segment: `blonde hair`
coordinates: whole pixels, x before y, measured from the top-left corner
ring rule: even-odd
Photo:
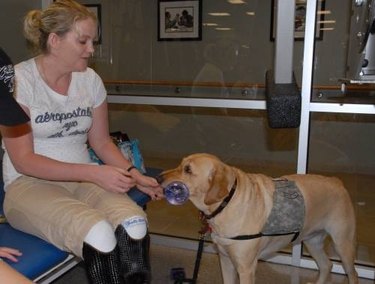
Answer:
[[[49,49],[47,41],[50,34],[55,33],[60,36],[62,36],[71,31],[77,21],[84,20],[90,18],[94,20],[97,23],[96,15],[83,5],[80,4],[73,0],[56,0],[44,10],[32,10],[27,13],[24,20],[24,35],[30,48],[36,53],[48,53]]]

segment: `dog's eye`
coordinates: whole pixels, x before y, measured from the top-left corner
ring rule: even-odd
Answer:
[[[189,165],[186,165],[184,168],[184,172],[188,174],[191,174],[192,173],[191,168]]]

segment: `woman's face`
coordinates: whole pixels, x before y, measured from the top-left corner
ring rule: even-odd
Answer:
[[[60,61],[64,66],[65,71],[78,72],[86,70],[88,63],[89,58],[91,57],[94,51],[94,41],[97,35],[97,28],[96,24],[94,20],[90,18],[76,22],[75,26],[68,33],[61,37],[58,44],[53,48],[52,52]]]

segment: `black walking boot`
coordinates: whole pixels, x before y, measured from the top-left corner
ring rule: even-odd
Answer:
[[[151,273],[149,253],[150,237],[148,233],[146,235],[143,239],[136,240],[131,238],[128,234],[123,226],[119,225],[116,230],[115,233],[118,242],[120,259],[120,272],[124,279],[126,284],[147,284],[151,283]]]
[[[113,251],[107,253],[101,252],[97,250],[93,247],[88,244],[84,243],[83,248],[83,256],[84,262],[86,269],[87,275],[91,284],[124,284],[119,272],[119,250],[117,245]]]

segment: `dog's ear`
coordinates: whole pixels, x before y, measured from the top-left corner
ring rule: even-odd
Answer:
[[[204,202],[206,205],[210,205],[220,201],[226,196],[228,195],[228,185],[229,181],[228,176],[228,172],[225,166],[220,166],[211,171],[209,179],[210,185],[205,197]]]

